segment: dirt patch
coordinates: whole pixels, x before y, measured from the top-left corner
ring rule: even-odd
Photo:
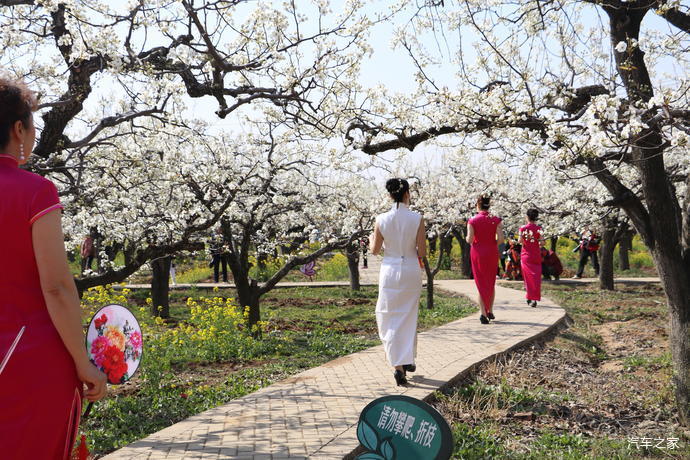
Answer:
[[[662,327],[646,318],[641,318],[628,321],[615,321],[596,326],[592,328],[602,339],[604,348],[609,356],[614,358],[634,355],[659,356],[668,350],[668,332],[666,328]]]
[[[306,308],[311,309],[317,306],[332,306],[351,307],[363,305],[373,305],[374,301],[370,299],[360,298],[336,299],[328,299],[306,298],[295,297],[288,299],[281,299],[273,297],[267,297],[261,301],[265,304],[271,304],[272,306],[281,307]]]
[[[528,444],[538,430],[547,428],[568,433],[599,437],[654,436],[666,436],[678,427],[670,397],[660,400],[656,397],[665,393],[660,388],[662,382],[637,378],[633,385],[630,376],[619,363],[598,367],[590,362],[574,359],[572,354],[547,345],[534,345],[505,359],[484,365],[477,374],[460,385],[465,387],[474,386],[479,389],[463,397],[453,396],[449,401],[442,401],[436,404],[449,421],[478,424],[488,419],[499,422],[507,437],[513,439],[516,444]]]
[[[437,402],[436,406],[450,422],[476,426],[490,423],[499,428],[501,443],[514,451],[529,452],[536,437],[545,432],[622,441],[634,437],[663,438],[680,435],[682,445],[688,445],[690,433],[678,425],[671,376],[666,310],[662,291],[655,285],[623,286],[613,294],[586,287],[562,303],[574,317],[575,324],[557,336],[553,341],[531,345],[497,361],[483,364],[478,371]],[[687,458],[688,449],[681,453],[668,451],[668,458]]]
[[[333,331],[351,334],[366,333],[376,329],[369,327],[357,327],[359,326],[344,323],[335,318],[327,322],[323,321],[301,320],[293,320],[282,318],[271,318],[268,323],[268,330],[294,331],[301,332],[305,332],[325,328]]]

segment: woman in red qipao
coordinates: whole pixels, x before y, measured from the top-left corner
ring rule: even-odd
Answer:
[[[521,268],[526,291],[527,304],[533,307],[537,307],[537,301],[541,301],[541,287],[542,265],[541,249],[540,244],[542,227],[536,224],[539,213],[537,209],[527,209],[527,224],[519,228],[519,241],[522,246],[521,257]]]
[[[35,129],[32,112],[36,109],[36,101],[32,92],[21,83],[0,76],[0,213],[0,334],[0,458],[16,460],[29,459],[53,460],[69,458],[79,422],[83,384],[87,385],[86,398],[92,402],[105,396],[106,377],[92,365],[87,357],[81,321],[78,295],[67,262],[61,225],[61,207],[56,188],[49,180],[18,167],[26,162],[35,142]]]
[[[494,319],[493,308],[496,276],[498,264],[498,241],[503,241],[504,237],[500,218],[489,213],[490,203],[490,197],[480,196],[477,201],[478,214],[468,221],[468,230],[466,240],[471,246],[470,256],[473,276],[478,290],[481,310],[480,321],[483,325]]]

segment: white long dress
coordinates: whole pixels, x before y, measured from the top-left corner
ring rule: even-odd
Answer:
[[[412,211],[401,202],[397,208],[395,203],[391,210],[378,216],[376,220],[384,241],[384,252],[379,279],[379,295],[376,308],[376,313],[379,335],[384,346],[388,361],[393,366],[413,364],[416,353],[416,332],[419,302],[422,286],[422,273],[418,261],[416,246],[416,236],[422,215]]]

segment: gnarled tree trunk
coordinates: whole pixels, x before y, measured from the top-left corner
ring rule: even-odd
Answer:
[[[444,234],[439,237],[440,242],[439,257],[440,264],[439,265],[440,269],[445,270],[451,270],[451,259],[450,255],[452,250],[453,236],[452,234]]]
[[[614,257],[614,251],[616,244],[616,228],[614,222],[607,222],[602,235],[602,243],[599,252],[599,259],[600,269],[599,274],[600,288],[604,290],[614,290],[614,269],[613,265]]]
[[[438,236],[436,235],[435,235],[427,239],[429,251],[429,254],[432,255],[437,251]]]
[[[354,243],[347,246],[345,250],[345,254],[347,258],[348,264],[350,286],[351,290],[356,291],[360,290],[359,256],[359,247]]]
[[[260,307],[260,295],[257,281],[244,276],[244,278],[238,281],[235,277],[235,281],[239,304],[243,308],[249,308],[248,325],[250,328],[257,324],[261,320]],[[256,337],[260,336],[261,331],[257,329],[256,331],[252,331],[252,334]],[[233,277],[235,274],[233,271]]]
[[[466,226],[454,226],[452,232],[459,244],[461,255],[460,264],[460,268],[462,276],[467,279],[472,279],[473,277],[471,267],[470,251],[471,247],[466,241]]]
[[[619,245],[619,267],[621,271],[629,270],[630,268],[629,254],[632,249],[632,243],[634,232],[627,230],[629,231],[624,232],[620,240]]]
[[[152,301],[151,310],[151,314],[163,318],[170,318],[169,303],[169,277],[171,262],[171,257],[162,257],[151,261],[152,272],[151,295]]]

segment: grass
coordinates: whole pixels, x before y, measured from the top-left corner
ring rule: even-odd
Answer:
[[[547,344],[537,344],[496,361],[483,364],[475,374],[445,394],[438,394],[434,404],[451,424],[455,438],[453,458],[473,460],[484,459],[532,460],[543,459],[605,459],[690,458],[690,436],[677,424],[671,379],[672,371],[666,330],[667,315],[663,292],[658,285],[618,285],[618,291],[602,292],[595,286],[545,285],[545,294],[565,308],[575,323]],[[633,440],[645,438],[658,440],[679,437],[678,449],[661,449],[636,445]]]
[[[217,289],[210,295],[200,296],[198,291],[172,291],[171,296],[171,321],[156,320],[149,315],[148,292],[144,290],[115,292],[105,289],[89,290],[83,300],[86,318],[102,304],[114,302],[128,305],[136,314],[143,328],[145,340],[144,358],[139,373],[127,384],[111,388],[111,395],[95,406],[91,416],[82,426],[92,449],[98,456],[123,446],[192,415],[217,406],[293,375],[341,356],[365,349],[378,344],[374,311],[377,294],[376,288],[368,287],[354,293],[346,288],[306,288],[273,290],[262,301],[262,339],[255,339],[247,332],[245,312],[235,306],[234,291]],[[437,294],[435,310],[426,310],[423,299],[419,316],[419,326],[422,330],[451,321],[476,311],[476,307],[467,300]]]

